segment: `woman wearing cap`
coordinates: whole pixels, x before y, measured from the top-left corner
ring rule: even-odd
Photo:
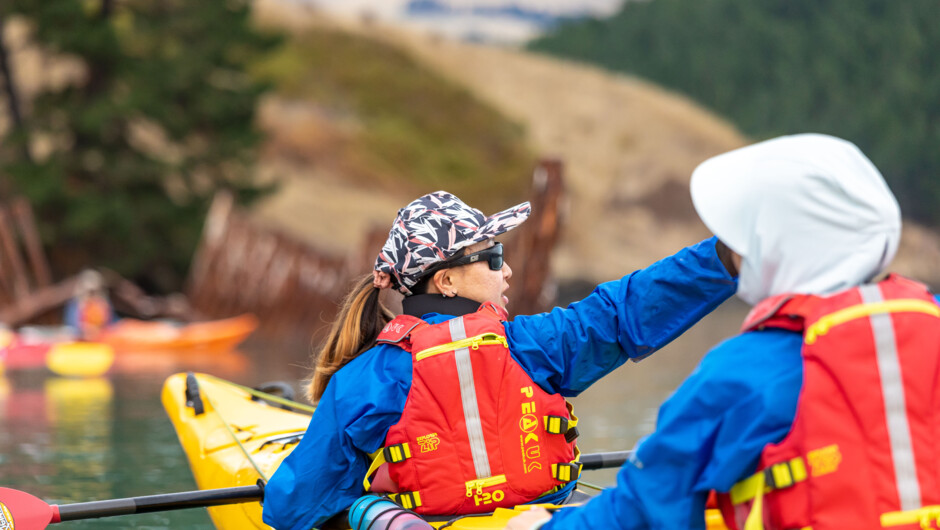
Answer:
[[[317,358],[309,389],[310,399],[319,404],[305,436],[267,484],[263,517],[274,528],[308,530],[347,508],[366,490],[391,493],[398,502],[421,513],[454,514],[476,513],[530,501],[560,502],[572,492],[579,470],[574,442],[576,421],[562,396],[574,396],[629,359],[639,361],[672,340],[727,298],[735,290],[735,280],[718,254],[730,265],[730,254],[713,237],[619,280],[601,284],[586,299],[551,312],[507,319],[505,291],[513,274],[494,238],[521,224],[531,212],[528,202],[488,217],[447,192],[423,195],[399,211],[371,275],[361,280],[349,294]],[[393,288],[404,294],[403,315],[395,317],[379,303],[380,289]]]
[[[655,432],[640,442],[633,458],[621,468],[616,485],[584,506],[556,512],[533,511],[512,520],[510,529],[651,528],[705,528],[704,509],[709,492],[715,490],[726,524],[733,530],[812,528],[816,530],[883,527],[932,528],[940,509],[940,484],[935,477],[940,451],[935,441],[940,421],[940,394],[935,390],[940,370],[940,305],[923,285],[893,274],[877,283],[869,283],[887,267],[898,247],[901,223],[899,207],[878,170],[853,144],[830,136],[806,134],[770,140],[721,155],[703,163],[692,175],[691,190],[695,208],[706,225],[733,250],[740,272],[737,295],[754,307],[743,324],[742,333],[716,346],[660,410]]]

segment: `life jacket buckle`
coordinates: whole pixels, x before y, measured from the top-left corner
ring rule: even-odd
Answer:
[[[409,444],[406,442],[404,443],[396,444],[383,448],[383,454],[387,462],[392,463],[400,463],[412,456],[410,450]]]
[[[582,464],[579,462],[570,462],[572,463],[552,464],[552,474],[555,479],[565,483],[577,480],[581,474]]]

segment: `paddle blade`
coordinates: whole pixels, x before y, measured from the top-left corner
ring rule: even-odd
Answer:
[[[65,376],[78,377],[93,377],[102,375],[110,368],[114,361],[114,352],[110,345],[102,343],[86,342],[75,342],[69,343],[57,344],[51,348],[46,357],[46,365],[54,373]]]
[[[18,490],[0,487],[0,528],[18,530],[44,530],[53,519],[54,509],[49,504],[34,496]]]

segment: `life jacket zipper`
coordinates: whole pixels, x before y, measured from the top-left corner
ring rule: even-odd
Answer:
[[[436,355],[457,350],[461,348],[468,347],[473,350],[477,350],[481,345],[493,345],[500,344],[507,348],[508,344],[506,337],[493,333],[483,334],[429,348],[418,352],[415,357],[417,361]]]
[[[482,494],[484,488],[504,483],[506,482],[506,476],[504,474],[486,478],[468,481],[466,483],[466,497],[472,497],[475,489],[477,495]]]

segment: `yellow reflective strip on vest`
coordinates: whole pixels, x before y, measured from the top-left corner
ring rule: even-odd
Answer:
[[[880,518],[881,526],[886,527],[913,524],[920,524],[922,528],[927,528],[931,526],[930,522],[936,522],[940,523],[940,505],[932,505],[913,510],[890,512],[882,514]]]
[[[506,337],[493,333],[483,334],[425,349],[417,353],[414,357],[417,361],[440,354],[449,352],[466,347],[474,350],[478,349],[480,345],[494,345],[498,344],[508,348],[508,343]]]
[[[867,317],[873,314],[903,312],[917,312],[924,313],[940,318],[940,306],[924,300],[914,299],[898,299],[879,302],[858,304],[824,316],[806,329],[804,342],[810,345],[814,344],[818,337],[826,334],[833,327],[860,318]]]

